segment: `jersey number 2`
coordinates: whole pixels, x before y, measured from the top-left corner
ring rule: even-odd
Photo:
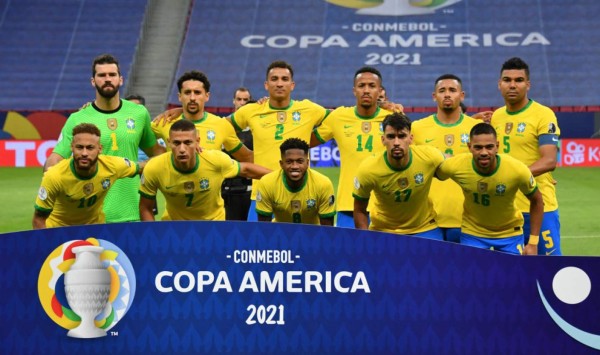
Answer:
[[[275,140],[281,140],[283,139],[284,125],[282,124],[277,124],[276,127],[275,136]]]

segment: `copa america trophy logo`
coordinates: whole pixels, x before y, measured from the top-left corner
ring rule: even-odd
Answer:
[[[357,14],[362,15],[395,16],[418,15],[424,15],[433,14],[438,9],[450,6],[462,0],[324,0],[338,6],[357,9]]]
[[[68,332],[68,336],[80,338],[92,338],[106,336],[106,331],[97,327],[94,323],[94,319],[104,308],[107,304],[110,292],[110,285],[111,281],[109,271],[102,264],[100,258],[100,253],[105,249],[98,246],[80,246],[72,249],[76,256],[76,261],[65,275],[65,291],[69,306],[81,319],[80,325]]]
[[[122,319],[132,304],[136,285],[135,274],[131,263],[123,251],[115,245],[105,240],[89,238],[85,240],[75,240],[64,243],[50,254],[42,266],[38,279],[38,293],[42,306],[47,314],[55,323],[68,330],[67,336],[81,338],[95,338],[103,336]]]

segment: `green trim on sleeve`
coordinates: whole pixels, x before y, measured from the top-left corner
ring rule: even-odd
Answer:
[[[156,200],[156,196],[153,196],[145,193],[141,191],[138,191],[141,196],[148,199],[152,200]]]
[[[526,196],[530,196],[532,195],[538,190],[538,186],[536,186],[534,190],[531,192],[527,194],[524,195]]]
[[[236,152],[241,149],[241,147],[244,145],[241,141],[236,147],[229,151],[227,151],[227,153],[232,154]]]
[[[260,209],[255,209],[256,213],[262,216],[271,218],[273,217],[273,213],[271,213],[259,210]]]
[[[334,212],[333,212],[326,214],[319,214],[319,217],[322,218],[331,218],[335,216],[336,214],[335,210]]]
[[[34,204],[34,209],[40,212],[47,213],[48,215],[54,210],[52,209],[48,209],[41,207],[36,204]]]
[[[233,125],[236,131],[242,131],[242,130],[236,122],[235,120],[234,113],[232,113],[230,117],[231,122]]]
[[[356,199],[362,201],[368,201],[369,199],[370,198],[365,198],[357,195],[353,193],[352,196]]]
[[[313,132],[315,136],[321,143],[325,143],[326,142],[320,135],[317,130],[317,128],[316,126],[313,130]]]

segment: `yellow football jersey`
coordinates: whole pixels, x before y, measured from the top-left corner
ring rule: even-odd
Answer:
[[[481,121],[472,118],[462,114],[457,122],[453,124],[445,124],[439,121],[436,114],[413,122],[411,126],[411,132],[413,135],[413,144],[418,145],[428,145],[436,147],[448,157],[463,153],[468,153],[469,134],[472,127]],[[460,228],[462,219],[462,207],[464,200],[463,194],[461,188],[452,180],[441,181],[435,178],[432,182],[429,196],[433,203],[435,212],[436,210],[438,226],[446,228]]]
[[[518,191],[526,195],[534,193],[537,188],[536,181],[527,166],[516,159],[504,154],[497,155],[497,167],[495,171],[486,175],[478,173],[474,168],[473,157],[471,153],[465,153],[446,160],[440,167],[437,174],[441,178],[451,178],[460,185],[464,195],[464,205],[463,220],[461,228],[462,232],[479,237],[490,238],[502,238],[516,236],[522,234],[523,217],[515,204],[515,197]]]
[[[370,229],[400,234],[414,234],[428,231],[437,227],[435,211],[428,196],[432,179],[438,166],[444,161],[444,157],[436,148],[427,146],[410,146],[408,167],[398,171],[390,165],[387,159],[387,151],[373,157],[368,157],[360,164],[354,183],[354,198],[367,200],[372,190],[376,198],[376,203],[370,215],[371,220]]]
[[[381,123],[391,112],[378,108],[374,115],[367,117],[360,116],[356,111],[356,107],[340,107],[331,112],[321,124],[314,129],[315,136],[323,143],[333,138],[336,142],[340,153],[341,160],[337,194],[337,211],[352,211],[354,202],[352,196],[353,182],[359,162],[370,156],[377,156],[386,148],[380,143],[383,132]],[[370,205],[375,202],[370,201]]]
[[[320,224],[320,218],[332,218],[336,213],[333,185],[329,178],[319,172],[308,169],[302,186],[295,190],[288,186],[283,169],[279,169],[264,176],[257,183],[256,209],[258,214],[266,216],[275,216],[275,222],[280,222],[314,224]]]
[[[297,101],[292,100],[287,108],[281,109],[271,108],[268,101],[261,104],[255,103],[245,105],[232,114],[231,119],[236,129],[243,130],[249,126],[253,136],[254,156],[254,163],[275,170],[279,169],[280,152],[279,147],[287,138],[298,138],[310,143],[312,128],[321,123],[328,113],[326,109],[308,100]],[[256,197],[255,180],[253,182],[252,200]]]
[[[154,199],[159,189],[164,196],[166,201],[165,211],[161,220],[225,220],[224,202],[221,196],[221,186],[224,179],[238,176],[240,169],[240,164],[219,150],[206,150],[197,156],[196,165],[192,171],[184,172],[177,169],[174,164],[172,151],[151,159],[146,165],[141,179],[140,194],[147,198]]]
[[[139,166],[126,158],[104,155],[98,155],[97,172],[91,177],[80,177],[75,170],[73,158],[64,159],[44,173],[35,204],[35,209],[51,213],[45,222],[47,227],[104,223],[105,216],[102,210],[104,200],[109,190],[119,178],[135,176],[139,170]]]
[[[225,119],[209,113],[205,111],[203,118],[199,120],[192,120],[196,127],[200,140],[200,146],[205,149],[210,150],[224,150],[231,154],[242,148],[242,143],[236,134],[233,126]],[[171,149],[168,143],[169,131],[172,125],[177,121],[183,119],[183,114],[179,118],[165,125],[153,122],[151,128],[158,138],[162,138],[167,144],[167,150],[170,151]]]
[[[549,108],[531,100],[524,108],[517,112],[508,112],[505,106],[498,109],[493,114],[491,123],[496,130],[500,144],[499,152],[510,155],[522,162],[529,167],[540,158],[539,147],[540,136],[548,134],[555,135],[557,145],[560,132],[554,112]],[[535,177],[544,201],[544,211],[548,212],[558,209],[554,180],[551,171]],[[517,207],[522,212],[529,212],[529,201],[523,194],[517,194]]]

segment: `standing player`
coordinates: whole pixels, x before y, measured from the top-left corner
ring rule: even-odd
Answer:
[[[437,225],[435,212],[433,206],[428,197],[430,185],[436,170],[444,160],[444,156],[436,148],[428,146],[410,146],[412,139],[410,130],[411,123],[407,116],[401,113],[395,113],[387,116],[383,122],[384,133],[381,139],[386,151],[376,156],[367,157],[359,166],[354,183],[354,221],[357,229],[368,229],[400,234],[413,235],[439,240],[443,240],[443,235]],[[367,206],[372,191],[376,199],[370,217],[371,221],[370,226],[368,221]]]
[[[180,120],[171,125],[168,141],[171,151],[149,161],[145,168],[139,192],[141,196],[139,207],[140,215],[143,221],[154,221],[152,210],[158,189],[164,195],[166,202],[165,212],[161,220],[225,220],[225,213],[223,200],[221,196],[221,186],[224,179],[238,175],[257,179],[271,171],[251,163],[240,163],[232,159],[226,154],[218,150],[204,150],[198,155],[199,138],[196,127],[190,120]]]
[[[34,229],[73,225],[105,223],[105,216],[102,210],[104,200],[109,190],[119,178],[136,176],[140,168],[137,163],[133,163],[125,158],[104,155],[100,155],[102,148],[100,141],[101,133],[97,126],[87,123],[82,123],[73,128],[71,145],[72,157],[61,161],[44,174],[36,201],[34,215],[32,224]]]
[[[252,180],[241,177],[234,177],[236,178],[226,179],[222,186],[222,196],[224,200],[227,220],[241,220],[246,221],[251,202]],[[239,87],[234,91],[233,98],[234,112],[246,104],[252,102],[251,92],[246,87]],[[253,149],[253,139],[250,130],[247,129],[243,131],[237,131],[236,134],[243,144],[251,150]]]
[[[231,115],[230,119],[237,130],[243,130],[249,127],[252,133],[254,141],[254,159],[255,163],[273,170],[278,169],[279,153],[279,145],[288,138],[298,138],[308,142],[313,128],[320,123],[327,115],[326,109],[308,100],[295,101],[290,96],[295,86],[292,66],[284,61],[275,61],[268,66],[266,73],[266,79],[264,86],[269,93],[269,99],[262,103],[247,104]],[[248,216],[248,221],[257,221],[256,208],[256,192],[253,183],[252,201]]]
[[[289,138],[280,145],[281,156],[280,165],[281,169],[271,172],[260,179],[257,184],[256,210],[259,221],[271,222],[274,214],[276,222],[316,224],[333,226],[333,221],[335,213],[335,203],[333,185],[327,177],[309,168],[309,144],[297,138]]]
[[[336,226],[354,228],[353,210],[354,204],[352,196],[353,181],[359,162],[370,156],[378,155],[385,150],[384,145],[379,144],[383,131],[381,123],[391,112],[381,109],[378,105],[378,98],[382,89],[382,75],[377,69],[370,67],[363,67],[356,71],[354,76],[353,93],[356,99],[356,105],[352,107],[339,107],[330,113],[320,126],[315,128],[311,140],[311,147],[335,139],[340,152],[341,164],[337,195],[337,217]]]
[[[437,78],[434,83],[433,99],[437,104],[437,113],[412,123],[413,143],[417,145],[429,145],[437,148],[447,157],[468,152],[469,133],[471,129],[478,121],[463,114],[460,105],[465,96],[460,78],[452,74],[445,74]],[[453,180],[441,181],[435,178],[432,182],[429,196],[433,203],[437,216],[437,222],[444,235],[445,241],[459,242],[462,212],[462,207],[464,199],[460,188]]]
[[[102,154],[127,158],[131,161],[138,161],[138,147],[142,148],[148,156],[154,156],[164,152],[164,148],[158,145],[156,138],[150,127],[150,115],[144,106],[125,100],[121,100],[119,96],[119,89],[123,82],[118,62],[112,55],[104,54],[95,58],[92,65],[92,73],[91,84],[96,88],[96,97],[94,102],[81,110],[70,115],[63,128],[58,143],[46,161],[44,171],[71,155],[72,132],[74,127],[81,123],[93,123],[101,130]],[[121,179],[114,184],[106,198],[104,209],[107,222],[117,222],[136,221],[140,220],[138,207],[139,199],[137,192],[139,185],[139,178],[130,179]]]
[[[153,122],[151,126],[157,137],[166,141],[169,136],[169,130],[175,121],[186,119],[194,123],[198,132],[200,139],[200,145],[203,149],[210,150],[221,150],[222,148],[237,160],[243,162],[253,162],[253,153],[243,144],[237,136],[234,129],[231,124],[222,118],[205,111],[205,103],[209,101],[210,97],[210,83],[207,77],[204,73],[197,71],[191,71],[183,74],[177,81],[178,91],[178,98],[182,105],[183,111],[180,116],[173,121],[166,124],[161,124],[158,122]],[[167,149],[170,150],[170,145],[167,145]]]
[[[558,207],[554,182],[551,172],[556,168],[558,147],[558,139],[560,132],[555,115],[551,109],[528,98],[528,92],[531,86],[528,65],[521,58],[511,58],[503,64],[498,86],[506,104],[494,112],[491,122],[500,139],[500,152],[508,154],[526,164],[535,177],[544,201],[544,215],[541,230],[542,242],[538,244],[538,255],[562,255],[560,243],[560,225]],[[517,207],[523,213],[525,244],[530,233],[530,228],[529,201],[523,194],[519,193],[516,200]]]
[[[496,132],[490,124],[478,123],[470,132],[469,153],[461,154],[446,160],[440,167],[436,175],[442,179],[451,178],[459,184],[464,194],[464,209],[460,243],[480,248],[499,250],[507,253],[533,255],[537,254],[538,237],[543,213],[543,200],[533,176],[525,164],[507,155],[498,155],[498,142]],[[529,212],[531,216],[531,236],[525,248],[522,227],[524,218],[515,205],[515,196],[519,191],[530,201]]]

